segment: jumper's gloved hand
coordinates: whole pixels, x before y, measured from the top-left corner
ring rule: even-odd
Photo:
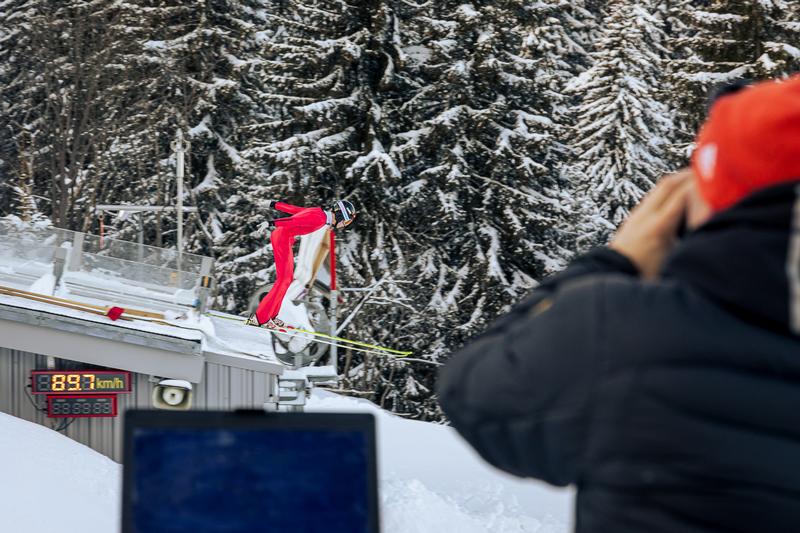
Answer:
[[[264,222],[258,227],[258,233],[263,233],[265,234],[271,231],[275,228],[275,224],[273,220],[268,220]]]
[[[268,203],[268,207],[274,209],[277,202],[279,201],[275,200],[270,200],[266,203]]]

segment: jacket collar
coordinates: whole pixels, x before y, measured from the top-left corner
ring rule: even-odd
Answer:
[[[680,279],[745,319],[772,328],[800,335],[800,183],[796,182],[768,188],[752,195],[733,207],[717,214],[705,224],[687,235],[667,260],[662,271],[663,277]]]

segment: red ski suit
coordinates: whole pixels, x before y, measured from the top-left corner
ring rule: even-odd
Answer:
[[[276,271],[276,280],[271,290],[261,301],[256,311],[256,319],[262,324],[276,317],[280,310],[283,299],[293,279],[294,261],[292,248],[295,242],[295,237],[312,233],[329,223],[328,213],[320,207],[307,208],[296,206],[282,202],[276,202],[274,208],[294,216],[274,220],[276,228],[271,232],[270,239],[272,244]]]

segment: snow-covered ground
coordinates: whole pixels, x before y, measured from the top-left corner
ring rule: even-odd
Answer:
[[[450,428],[402,419],[382,411],[369,402],[347,398],[323,391],[315,391],[308,411],[370,411],[377,416],[383,533],[560,533],[568,531],[573,497],[570,491],[552,489],[541,484],[514,479],[486,466]],[[120,506],[121,466],[99,454],[49,429],[0,413],[0,532],[27,533],[113,533],[117,531]]]
[[[388,533],[559,533],[571,530],[573,498],[572,491],[552,488],[542,483],[517,479],[489,466],[449,427],[403,419],[380,409],[370,402],[341,396],[316,389],[306,411],[372,412],[377,420],[379,467],[381,489],[383,532]]]
[[[117,531],[120,502],[121,466],[91,449],[45,427],[0,413],[0,532],[7,533],[113,533]]]

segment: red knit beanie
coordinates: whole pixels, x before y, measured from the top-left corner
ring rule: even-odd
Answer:
[[[712,107],[708,118],[698,134],[696,150],[692,158],[692,166],[695,172],[699,191],[715,212],[726,209],[758,190],[785,182],[800,181],[800,74],[785,81],[766,81],[722,97]]]

